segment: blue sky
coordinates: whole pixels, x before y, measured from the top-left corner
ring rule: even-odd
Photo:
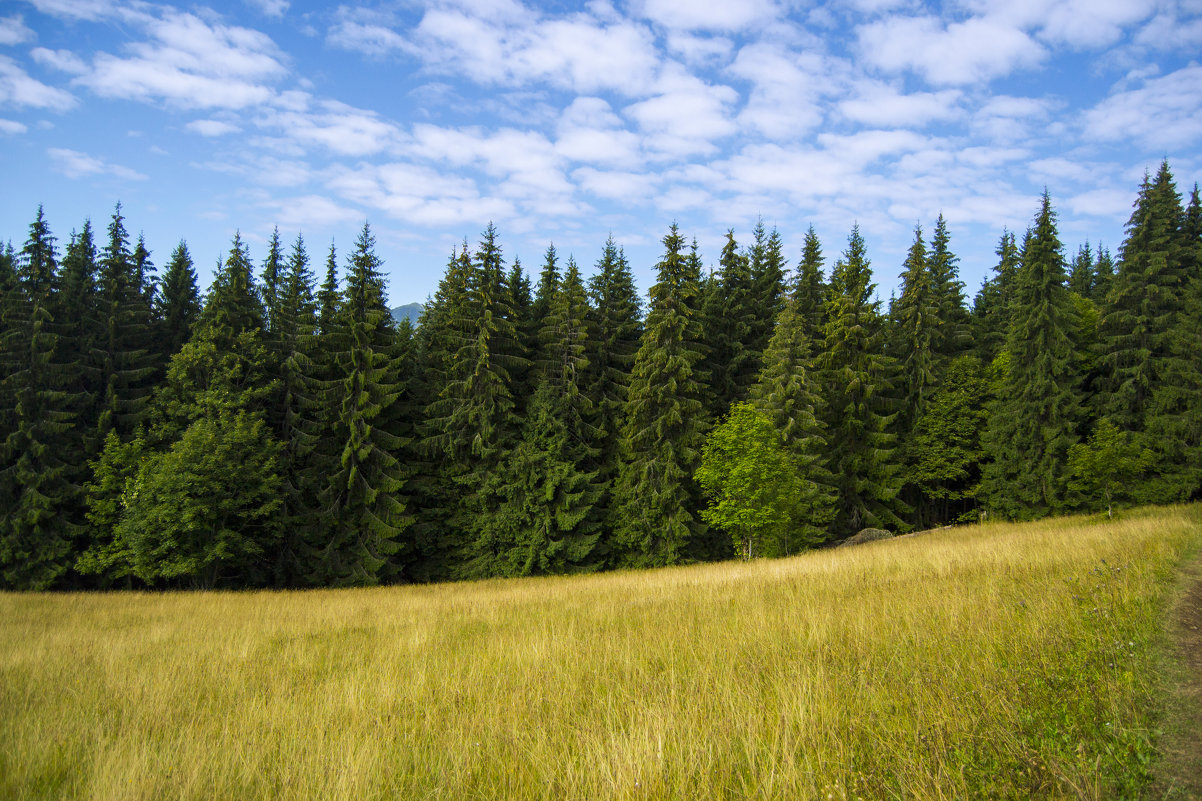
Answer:
[[[186,239],[205,283],[238,228],[259,262],[273,225],[288,243],[301,231],[318,270],[332,238],[343,255],[366,218],[374,227],[395,304],[423,299],[435,289],[452,247],[495,221],[506,253],[535,273],[549,241],[589,273],[609,233],[624,247],[645,290],[670,221],[699,240],[707,265],[715,262],[727,227],[745,243],[758,216],[781,231],[791,263],[813,223],[831,264],[858,220],[883,297],[893,288],[916,223],[929,232],[942,211],[971,297],[995,260],[993,251],[1003,227],[1023,231],[1045,185],[1051,193],[1068,250],[1087,240],[1117,249],[1141,176],[1167,155],[1183,192],[1202,174],[1202,0],[952,0],[941,5],[904,0],[845,0],[830,3],[712,0],[530,4],[515,0],[439,0],[331,6],[274,0],[186,5],[100,0],[8,0],[0,8],[0,238],[22,243],[39,202],[61,242],[88,217],[102,230],[117,200],[162,266],[179,238]]]

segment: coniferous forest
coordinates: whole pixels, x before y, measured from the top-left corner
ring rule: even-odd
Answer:
[[[24,242],[0,252],[0,589],[338,586],[579,572],[795,553],[875,526],[897,532],[986,519],[1030,519],[1052,514],[1197,499],[1202,491],[1202,211],[1197,187],[1184,199],[1166,162],[1141,185],[1117,254],[1083,243],[1073,254],[1060,239],[1052,202],[1045,192],[1026,232],[1001,232],[994,271],[970,301],[960,276],[953,234],[941,215],[929,231],[916,227],[896,297],[885,308],[877,299],[869,255],[858,227],[833,257],[811,228],[796,254],[761,224],[744,244],[730,233],[711,273],[688,235],[670,226],[647,300],[640,297],[621,247],[609,240],[590,271],[550,247],[535,271],[507,261],[494,226],[450,255],[443,279],[416,326],[392,320],[371,230],[366,224],[348,252],[310,253],[301,237],[287,244],[276,231],[258,264],[238,235],[204,297],[184,242],[158,266],[140,238],[133,242],[119,205],[102,231],[87,222],[61,241],[39,207]]]

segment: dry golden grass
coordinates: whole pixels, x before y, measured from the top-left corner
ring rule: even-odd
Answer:
[[[347,591],[0,596],[0,797],[126,799],[436,799],[837,798],[1117,797],[1138,795],[1154,755],[1156,688],[1153,664],[1177,566],[1202,538],[1197,508],[1133,512],[1113,524],[1080,517],[1019,526],[988,525],[782,560],[594,576]]]

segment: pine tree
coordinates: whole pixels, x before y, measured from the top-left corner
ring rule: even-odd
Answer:
[[[1094,271],[1095,267],[1093,253],[1088,240],[1079,249],[1069,271],[1068,284],[1069,289],[1085,299],[1093,296],[1095,277]]]
[[[858,224],[851,232],[847,249],[832,271],[828,300],[825,350],[819,360],[826,403],[826,425],[829,449],[829,465],[834,477],[837,499],[836,514],[832,530],[837,538],[847,537],[867,526],[901,529],[905,525],[899,515],[905,511],[897,496],[901,487],[895,437],[890,428],[896,414],[889,399],[895,365],[882,351],[883,330],[878,301],[871,300],[875,287]]]
[[[807,336],[814,342],[821,342],[825,335],[827,289],[823,275],[823,257],[820,242],[811,224],[806,234],[801,258],[790,288],[791,295],[797,304],[797,312],[805,327]]]
[[[748,256],[740,252],[732,230],[728,230],[720,258],[720,272],[710,280],[700,307],[702,312],[701,332],[705,348],[705,359],[699,368],[708,375],[707,411],[712,419],[724,415],[732,403],[745,399],[749,388],[754,382],[760,366],[761,354],[754,352],[752,342],[756,335],[757,315],[755,290]],[[762,225],[759,232],[763,236]]]
[[[1163,162],[1154,180],[1146,177],[1127,228],[1127,237],[1120,250],[1119,269],[1111,288],[1108,311],[1102,322],[1102,337],[1107,353],[1104,369],[1102,409],[1120,430],[1143,432],[1148,424],[1148,407],[1154,394],[1166,375],[1174,370],[1171,340],[1182,307],[1184,254],[1182,228],[1184,213],[1168,164]]]
[[[757,383],[751,390],[752,404],[771,421],[783,447],[789,455],[800,479],[798,516],[794,523],[794,535],[797,539],[790,552],[802,543],[818,542],[825,538],[834,515],[833,478],[826,465],[827,444],[819,417],[822,408],[816,385],[816,372],[813,365],[814,344],[797,300],[789,298],[777,321],[774,334],[764,355],[764,365]]]
[[[156,368],[156,356],[152,349],[152,315],[137,264],[128,248],[128,239],[119,203],[108,227],[108,242],[101,254],[98,279],[101,334],[97,347],[99,379],[101,394],[98,406],[97,430],[98,440],[103,440],[109,431],[115,431],[121,439],[130,437],[142,421],[153,384]]]
[[[966,352],[971,345],[970,318],[965,305],[963,282],[959,278],[958,258],[950,251],[950,237],[944,217],[940,213],[932,237],[929,258],[932,288],[939,324],[933,331],[932,350],[935,355],[935,372],[937,379],[941,377],[943,369],[949,361]]]
[[[407,444],[398,434],[397,406],[403,387],[395,357],[395,332],[385,296],[383,279],[369,226],[365,223],[349,259],[345,292],[336,324],[335,342],[340,404],[335,432],[342,449],[338,468],[330,475],[322,503],[333,522],[329,541],[320,546],[316,571],[321,584],[348,585],[372,584],[396,577],[397,554],[404,546],[402,534],[411,521],[402,492],[407,474],[394,454]]]
[[[278,227],[275,227],[268,241],[268,252],[262,267],[262,300],[265,310],[265,332],[272,336],[277,336],[280,323],[279,318],[282,313],[283,283],[285,279],[284,272],[284,257]]]
[[[663,240],[666,252],[657,266],[658,280],[650,292],[650,308],[642,341],[634,361],[623,430],[622,459],[615,485],[618,529],[614,536],[623,553],[622,563],[634,566],[668,565],[682,562],[705,530],[697,517],[699,504],[692,476],[699,459],[704,432],[701,390],[694,373],[699,360],[696,307],[699,285],[696,262],[683,252],[685,242],[674,223]]]
[[[617,521],[610,518],[613,484],[619,467],[621,433],[631,372],[642,334],[641,305],[630,268],[623,253],[609,237],[589,285],[589,291],[596,332],[592,349],[586,355],[589,361],[589,375],[586,383],[595,411],[594,424],[597,430],[597,481],[602,493],[594,505],[594,516],[607,533],[617,529]],[[606,547],[612,558],[613,549]]]
[[[0,523],[0,585],[9,589],[49,589],[61,581],[74,560],[73,552],[79,528],[64,514],[76,504],[79,487],[72,482],[73,473],[65,452],[75,420],[73,399],[64,388],[71,380],[58,352],[61,342],[54,319],[60,305],[57,251],[40,205],[27,241],[15,263],[17,283],[8,293],[5,314],[4,361],[8,371],[3,378],[3,396],[13,402],[13,420],[0,449],[0,497],[5,502]]]
[[[509,547],[498,571],[510,575],[575,572],[597,569],[602,563],[601,525],[591,511],[600,494],[593,465],[597,452],[592,402],[582,388],[589,371],[587,356],[593,335],[587,297],[575,262],[569,258],[568,267],[550,305],[539,337],[547,359],[520,440],[504,468],[506,496],[498,514]]]
[[[1094,281],[1090,298],[1100,308],[1105,309],[1108,304],[1108,299],[1115,272],[1115,267],[1110,251],[1099,244],[1097,252],[1097,259],[1093,271]]]
[[[934,284],[933,265],[929,262],[921,227],[916,225],[914,240],[903,266],[901,295],[892,306],[894,349],[900,362],[900,381],[904,394],[897,428],[906,439],[915,422],[925,410],[925,405],[938,383],[936,368],[936,344],[942,341],[943,320],[940,316],[939,298]]]
[[[1180,227],[1179,246],[1182,283],[1180,290],[1180,310],[1168,335],[1169,358],[1163,360],[1164,368],[1159,385],[1155,387],[1149,407],[1143,445],[1153,453],[1150,464],[1151,480],[1138,496],[1143,500],[1178,501],[1194,500],[1202,495],[1202,400],[1202,305],[1202,206],[1196,184]]]
[[[771,338],[776,320],[783,307],[785,292],[785,263],[781,238],[775,228],[767,235],[761,218],[753,231],[754,241],[748,253],[750,287],[749,292],[751,324],[744,346],[749,354],[749,378],[743,385],[744,390],[753,383],[761,365],[761,360]]]
[[[158,308],[155,316],[160,322],[160,335],[163,349],[169,356],[175,354],[190,338],[199,316],[201,306],[196,274],[190,254],[185,243],[181,241],[173,252],[164,275]]]
[[[1050,198],[1045,191],[1038,214],[1022,249],[1021,264],[1014,282],[1006,350],[1008,363],[998,399],[991,412],[984,443],[991,459],[984,468],[981,490],[987,510],[1008,519],[1025,519],[1061,512],[1070,506],[1067,491],[1067,453],[1075,441],[1081,414],[1078,392],[1079,378],[1073,371],[1073,333],[1079,321],[1066,284],[1066,271]]]
[[[996,252],[1000,261],[994,266],[994,276],[986,280],[974,301],[973,318],[973,338],[978,356],[984,364],[990,364],[1004,348],[1009,327],[1015,281],[1019,263],[1019,252],[1013,232],[1003,231]]]

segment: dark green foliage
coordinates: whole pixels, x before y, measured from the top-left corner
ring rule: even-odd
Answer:
[[[116,525],[114,540],[127,548],[132,573],[150,585],[162,581],[201,588],[264,583],[266,555],[280,535],[281,523],[277,510],[281,504],[279,446],[260,415],[242,411],[197,419],[167,451],[147,458],[124,487],[124,494],[135,499],[128,504]]]
[[[1120,429],[1141,432],[1146,427],[1148,406],[1155,388],[1162,379],[1173,357],[1169,341],[1182,305],[1183,261],[1184,251],[1181,231],[1184,214],[1168,165],[1164,162],[1153,181],[1146,177],[1127,228],[1127,237],[1120,251],[1119,268],[1111,287],[1107,313],[1102,322],[1102,335],[1107,351],[1102,409]]]
[[[281,242],[277,226],[268,241],[268,252],[262,268],[262,282],[261,297],[265,313],[265,321],[264,330],[270,335],[276,335],[280,326],[280,320],[284,290],[285,268]]]
[[[691,477],[698,461],[704,434],[702,392],[694,373],[700,359],[696,304],[700,290],[696,261],[684,253],[684,240],[674,224],[662,241],[666,252],[657,266],[658,280],[650,291],[650,309],[640,347],[636,355],[628,393],[622,443],[622,459],[615,485],[616,523],[615,539],[622,551],[620,562],[632,566],[673,565],[686,559],[694,540],[700,538],[705,529],[697,517],[697,492]]]
[[[177,352],[190,337],[199,317],[201,306],[196,273],[186,244],[181,241],[173,252],[164,275],[156,315],[159,322],[162,349],[170,356]]]
[[[950,237],[944,217],[940,213],[932,237],[929,258],[933,295],[935,300],[939,323],[934,332],[932,343],[937,375],[941,374],[948,361],[964,353],[971,345],[970,317],[965,305],[963,282],[959,278],[958,258],[950,251]]]
[[[834,477],[837,500],[836,515],[832,529],[835,537],[845,538],[868,526],[897,530],[906,527],[900,515],[904,510],[898,496],[901,484],[896,456],[896,438],[890,429],[896,413],[889,398],[896,364],[883,351],[883,322],[872,296],[875,289],[863,241],[857,225],[850,234],[848,247],[832,272],[827,304],[825,350],[819,361],[825,406],[825,421],[829,450],[828,464]]]
[[[952,360],[946,368],[943,382],[932,394],[914,425],[906,447],[906,482],[915,492],[913,521],[917,528],[975,520],[975,491],[979,482],[984,454],[980,436],[989,418],[987,409],[992,393],[986,371],[974,356],[968,355]]]
[[[757,300],[748,256],[740,252],[732,229],[727,234],[719,262],[719,272],[706,282],[702,305],[701,334],[703,339],[705,359],[699,369],[705,373],[709,387],[707,410],[712,419],[724,415],[731,404],[744,399],[759,370],[761,354],[753,351],[752,344],[757,334],[758,318]]]
[[[823,258],[820,242],[812,225],[807,230],[801,258],[790,288],[791,294],[797,305],[797,312],[806,327],[806,333],[812,341],[819,342],[825,337],[827,288],[823,276]]]
[[[1082,297],[1089,298],[1093,296],[1096,277],[1092,250],[1087,240],[1078,250],[1070,269],[1068,279],[1068,286],[1070,290]]]
[[[799,302],[790,298],[778,318],[773,336],[764,355],[764,365],[757,383],[751,390],[752,402],[771,422],[783,447],[789,456],[799,481],[797,514],[791,526],[791,536],[797,539],[790,547],[823,540],[834,513],[833,477],[826,466],[827,445],[819,418],[822,402],[816,390],[812,356],[814,345],[808,332],[808,325],[798,310]]]
[[[759,368],[759,361],[771,338],[776,319],[782,309],[785,295],[785,273],[786,265],[783,255],[783,244],[776,228],[766,235],[763,222],[759,219],[753,233],[754,241],[747,255],[749,264],[751,326],[745,347],[751,362],[751,375],[744,388],[752,383]]]
[[[1024,243],[1020,268],[1014,280],[1007,345],[1008,368],[992,410],[984,444],[991,460],[984,469],[981,491],[987,510],[1009,519],[1027,519],[1062,511],[1070,507],[1067,492],[1067,453],[1077,438],[1076,431],[1082,416],[1078,391],[1081,377],[1074,370],[1073,336],[1080,321],[1066,284],[1065,264],[1049,196],[1045,193],[1036,220]]]
[[[46,589],[56,584],[73,563],[78,527],[61,512],[77,504],[80,491],[68,458],[79,457],[66,449],[76,420],[74,399],[66,389],[71,383],[70,365],[60,363],[60,339],[55,317],[59,310],[58,267],[55,243],[40,206],[25,245],[15,260],[16,281],[4,295],[2,355],[6,374],[2,377],[4,402],[13,404],[0,449],[0,585],[15,589]]]
[[[612,488],[620,460],[620,439],[631,372],[642,334],[641,306],[630,268],[623,253],[610,237],[606,243],[589,287],[595,339],[587,356],[589,360],[588,393],[594,405],[594,424],[597,434],[597,480],[602,492],[594,507],[594,515],[607,533],[616,530],[618,521],[610,519]]]
[[[900,369],[899,378],[904,395],[898,428],[906,438],[914,423],[924,412],[927,400],[937,385],[935,343],[942,340],[943,321],[940,316],[939,299],[936,293],[921,227],[916,227],[914,240],[903,266],[901,295],[891,306],[893,352],[898,360]]]
[[[369,227],[365,224],[349,257],[346,288],[335,323],[334,354],[337,371],[334,387],[327,397],[339,404],[333,435],[342,448],[337,468],[330,474],[320,501],[331,523],[327,542],[316,543],[318,563],[313,574],[318,583],[338,586],[372,584],[395,578],[396,556],[404,545],[402,534],[411,521],[402,492],[407,474],[395,455],[406,443],[399,435],[398,401],[404,389],[396,360],[395,330],[386,300],[379,261]]]
[[[157,360],[153,344],[152,310],[139,268],[128,248],[128,239],[119,203],[108,227],[108,241],[101,254],[98,279],[98,315],[100,327],[96,350],[100,396],[98,401],[97,436],[103,440],[109,431],[116,431],[122,439],[131,436],[143,419],[153,386]]]
[[[507,575],[577,572],[598,568],[604,556],[600,522],[592,510],[601,493],[595,468],[597,431],[591,423],[594,405],[584,390],[593,335],[586,294],[576,264],[569,258],[568,269],[553,296],[540,333],[541,351],[546,355],[541,378],[524,425],[523,435],[503,469],[506,478],[503,501],[498,516],[503,532],[499,535],[508,545],[496,571]]]
[[[996,251],[999,261],[994,267],[994,275],[986,280],[975,299],[972,319],[975,350],[982,362],[989,365],[1005,347],[1009,327],[1015,280],[1019,264],[1019,253],[1014,234],[1004,230]]]

